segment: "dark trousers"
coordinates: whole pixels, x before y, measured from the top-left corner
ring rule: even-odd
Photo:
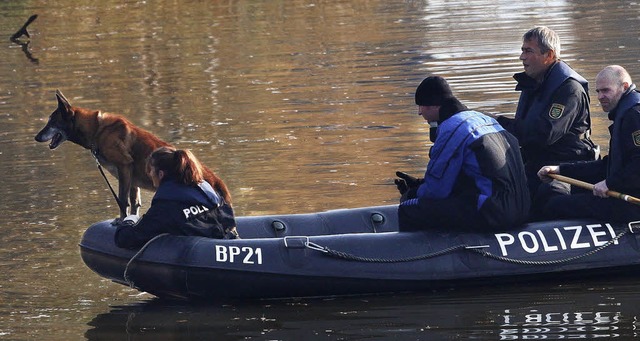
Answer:
[[[606,221],[614,221],[623,222],[636,221],[640,220],[640,206],[636,205],[614,198],[602,198],[595,196],[591,192],[568,195],[558,195],[550,198],[544,206],[542,213],[542,218],[546,220],[561,219],[568,219],[591,218]]]
[[[477,210],[477,195],[459,195],[443,199],[418,199],[418,205],[400,205],[398,210],[399,226],[399,231],[433,230],[446,232],[447,231],[480,231],[489,229],[486,220]]]
[[[555,180],[550,183],[543,183],[536,174],[543,165],[531,163],[528,163],[525,167],[525,171],[527,178],[527,183],[531,199],[531,205],[529,221],[537,221],[543,219],[544,215],[543,211],[546,204],[551,198],[560,195],[568,195],[571,191],[571,185]]]

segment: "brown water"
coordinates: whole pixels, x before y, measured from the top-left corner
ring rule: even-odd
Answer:
[[[517,99],[511,74],[522,70],[518,59],[521,33],[538,24],[553,27],[563,39],[562,57],[591,81],[604,65],[621,64],[638,78],[640,5],[629,1],[345,1],[203,1],[28,1],[0,1],[0,64],[0,204],[0,339],[225,339],[489,339],[635,337],[636,319],[640,313],[637,280],[623,279],[442,292],[416,295],[280,302],[255,302],[230,306],[195,306],[167,303],[102,279],[83,266],[77,244],[90,223],[116,216],[118,210],[88,151],[67,142],[54,151],[32,139],[55,107],[54,89],[61,89],[74,105],[120,113],[178,147],[188,148],[223,177],[231,189],[238,215],[294,213],[395,203],[398,197],[392,182],[395,169],[420,175],[427,161],[428,131],[413,105],[413,91],[420,80],[430,73],[447,77],[457,95],[473,110],[513,113]],[[40,16],[30,27],[33,36],[28,47],[7,40],[32,13]],[[594,100],[592,106],[596,141],[606,146],[608,122]],[[144,192],[143,199],[148,202],[152,193]]]

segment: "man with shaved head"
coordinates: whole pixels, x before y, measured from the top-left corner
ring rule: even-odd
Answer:
[[[606,194],[609,189],[634,196],[640,196],[640,93],[637,92],[629,74],[624,68],[618,65],[611,65],[604,68],[596,77],[596,91],[601,106],[613,123],[609,127],[610,136],[609,154],[600,160],[585,162],[560,164],[559,166],[543,166],[538,173],[541,180],[547,182],[552,181],[548,174],[560,174],[595,184],[592,193],[585,193],[557,196],[548,201],[543,211],[546,219],[573,218],[588,217],[626,222],[640,219],[640,206],[610,198]]]

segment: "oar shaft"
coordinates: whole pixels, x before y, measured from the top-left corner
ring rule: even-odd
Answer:
[[[590,190],[593,190],[594,186],[594,185],[583,181],[572,178],[558,174],[549,173],[548,176],[560,181],[579,187]]]
[[[551,174],[547,174],[547,175],[557,180],[579,187],[589,190],[593,190],[594,185],[586,182],[565,176],[557,174]],[[640,205],[640,199],[632,196],[621,193],[616,191],[608,190],[606,194],[610,197],[619,199],[635,204]]]

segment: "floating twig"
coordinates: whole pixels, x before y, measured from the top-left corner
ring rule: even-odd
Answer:
[[[27,29],[28,25],[30,25],[38,16],[35,14],[30,17],[20,29],[10,37],[10,41],[16,42],[20,37],[24,35],[30,39],[30,35]]]

